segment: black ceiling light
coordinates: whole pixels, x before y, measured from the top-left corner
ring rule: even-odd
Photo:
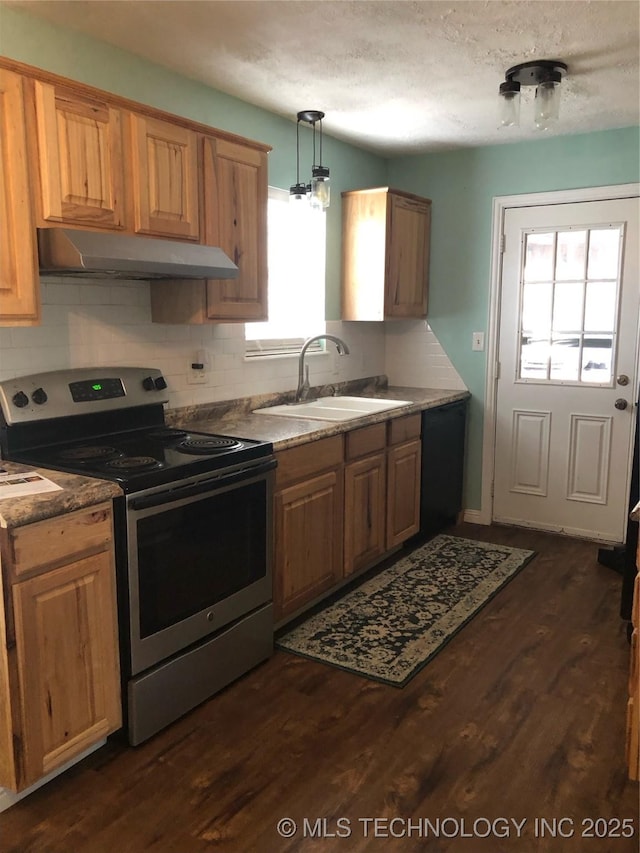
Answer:
[[[330,198],[330,175],[329,168],[322,165],[322,120],[325,114],[317,110],[304,110],[297,113],[296,144],[296,184],[290,187],[290,199],[297,202],[307,198],[311,207],[323,210],[329,208]],[[300,166],[299,127],[301,121],[311,124],[313,129],[313,159],[310,183],[300,183]],[[316,164],[316,156],[318,152],[318,161]],[[316,144],[319,135],[319,145]],[[318,123],[319,131],[315,128]]]
[[[534,121],[536,128],[543,130],[550,128],[559,118],[560,87],[562,76],[569,70],[566,64],[557,60],[536,60],[516,65],[508,69],[505,75],[505,82],[499,86],[500,102],[500,127],[518,126],[520,119],[520,90],[522,85],[536,85]]]

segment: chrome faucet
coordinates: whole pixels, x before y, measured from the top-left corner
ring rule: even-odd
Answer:
[[[298,373],[298,385],[295,396],[295,402],[300,402],[306,399],[308,395],[310,387],[309,380],[309,368],[307,364],[305,371],[304,357],[309,346],[314,342],[323,339],[332,341],[336,346],[337,351],[339,355],[349,355],[350,351],[348,346],[344,341],[337,337],[330,334],[320,334],[309,338],[304,343],[299,354]]]

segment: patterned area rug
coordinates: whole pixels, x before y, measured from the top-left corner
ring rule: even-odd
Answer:
[[[299,655],[325,662],[370,678],[399,687],[404,686],[443,646],[466,623],[521,569],[535,556],[535,552],[445,535],[439,535],[276,640],[276,646]]]

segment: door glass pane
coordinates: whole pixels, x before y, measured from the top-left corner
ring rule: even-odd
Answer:
[[[532,233],[526,234],[524,281],[550,281],[553,276],[554,232],[548,233]]]
[[[522,326],[524,331],[548,334],[550,326],[553,288],[550,281],[544,282],[525,282],[523,288]]]
[[[583,281],[574,282],[557,282],[555,288],[553,306],[553,331],[576,331],[582,328]]]
[[[620,227],[603,229],[592,229],[590,235],[588,261],[588,275],[589,279],[598,278],[617,279],[618,271],[620,240]]]
[[[583,343],[581,378],[582,382],[599,383],[610,383],[612,375],[611,367],[612,363],[612,336],[585,336]]]
[[[551,364],[550,379],[558,381],[577,381],[579,377],[580,337],[558,336],[554,336],[551,347]]]
[[[562,280],[573,279],[584,279],[585,274],[586,241],[587,231],[562,231],[558,232],[556,267],[556,279]]]
[[[584,328],[586,331],[614,332],[616,301],[616,280],[612,281],[591,281],[587,282]]]
[[[548,378],[549,357],[550,349],[549,340],[537,338],[527,335],[521,336],[520,357],[520,362],[519,377],[524,378],[544,380]]]
[[[520,346],[518,375],[520,379],[568,383],[611,384],[618,317],[619,268],[622,225],[579,229],[551,230],[541,233],[525,233],[523,278],[521,284]]]

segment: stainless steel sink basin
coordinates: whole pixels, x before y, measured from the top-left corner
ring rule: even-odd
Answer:
[[[330,421],[344,421],[365,416],[365,415],[385,411],[410,404],[410,401],[348,396],[331,397],[320,397],[316,400],[272,406],[254,410],[254,413],[288,417]]]

